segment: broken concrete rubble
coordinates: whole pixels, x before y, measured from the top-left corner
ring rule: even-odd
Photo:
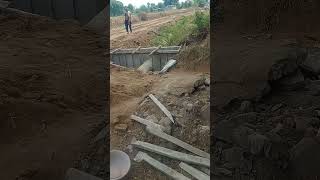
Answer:
[[[134,160],[138,162],[145,161],[152,166],[157,169],[164,173],[170,177],[177,180],[190,180],[190,179],[186,177],[182,174],[179,173],[173,169],[162,163],[158,161],[151,157],[146,153],[139,151]]]
[[[152,134],[166,140],[179,146],[197,155],[210,159],[210,154],[205,152],[186,143],[172,136],[166,134],[158,130],[151,128],[147,127],[147,131]]]
[[[309,50],[308,55],[306,59],[301,66],[303,68],[313,73],[314,74],[320,74],[320,49],[318,48],[313,48]]]
[[[152,70],[152,59],[148,59],[150,60],[146,60],[137,70],[143,72],[141,73],[146,73]]]
[[[320,167],[317,165],[320,160],[320,148],[319,137],[312,138],[308,137],[307,138],[303,138],[300,142],[291,149],[291,157],[290,164],[289,164],[291,172],[293,173],[293,177],[300,177],[315,176],[319,175]]]
[[[251,111],[252,109],[252,103],[249,101],[243,101],[240,106],[239,110],[242,112],[246,112],[244,113]]]
[[[204,166],[206,167],[210,167],[210,159],[205,158],[198,156],[191,155],[183,153],[162,147],[145,142],[139,141],[135,141],[137,142],[132,142],[133,145],[139,148],[165,156],[171,158],[179,160],[193,164],[198,165]]]
[[[191,175],[195,178],[199,180],[210,180],[210,176],[209,176],[206,174],[191,166],[185,163],[181,162],[179,165],[180,167]]]
[[[84,172],[78,170],[73,168],[69,168],[71,169],[68,169],[66,173],[65,180],[103,180],[100,178],[96,177]]]
[[[128,126],[127,124],[118,124],[115,126],[115,130],[125,132],[127,130]]]
[[[164,127],[160,125],[147,120],[134,115],[131,115],[130,117],[131,119],[136,121],[147,126],[154,127],[152,128],[157,128],[161,130],[162,130],[166,129]]]
[[[170,120],[170,122],[171,120],[173,124],[174,123],[173,116],[171,114],[163,104],[161,104],[159,100],[151,94],[149,96],[153,101],[165,114]]]

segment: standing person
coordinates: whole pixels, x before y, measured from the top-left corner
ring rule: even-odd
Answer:
[[[132,15],[130,11],[128,11],[129,21],[129,26],[128,24],[131,34],[132,32]]]
[[[132,32],[131,25],[131,13],[127,10],[129,9],[125,8],[125,25],[127,33],[129,34],[129,29],[130,27],[130,32]]]
[[[128,29],[129,21],[128,9],[126,7],[125,9],[125,26],[127,33],[129,33]]]

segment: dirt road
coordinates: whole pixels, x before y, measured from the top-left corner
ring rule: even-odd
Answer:
[[[148,46],[150,43],[151,38],[155,35],[152,31],[157,31],[157,29],[169,23],[177,21],[179,19],[184,16],[188,16],[194,13],[194,10],[187,10],[187,11],[172,15],[155,19],[148,21],[142,21],[136,24],[133,24],[132,27],[133,33],[128,35],[124,27],[120,27],[111,29],[110,33],[111,49],[116,48],[121,48],[138,47],[139,45],[143,47]]]

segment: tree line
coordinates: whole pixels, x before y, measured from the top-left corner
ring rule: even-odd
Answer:
[[[128,10],[134,13],[149,12],[155,12],[164,11],[167,6],[174,6],[178,9],[189,8],[193,6],[197,6],[202,7],[207,3],[208,3],[208,0],[187,0],[183,2],[180,3],[179,0],[163,0],[163,2],[160,2],[156,4],[154,3],[149,3],[149,1],[146,5],[142,5],[139,7],[135,7],[131,4],[128,4],[127,9],[128,7]],[[123,15],[124,9],[125,7],[122,2],[121,2],[117,0],[111,0],[110,3],[110,15],[113,16],[118,16]]]

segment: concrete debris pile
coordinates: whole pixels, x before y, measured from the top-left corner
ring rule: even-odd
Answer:
[[[251,99],[234,100],[223,108],[214,110],[215,115],[214,128],[214,136],[215,140],[212,144],[214,164],[212,164],[214,176],[222,176],[228,179],[247,179],[251,178],[258,179],[293,179],[299,177],[315,176],[319,175],[320,169],[317,163],[320,158],[319,144],[320,120],[319,112],[320,106],[320,85],[319,81],[320,55],[320,49],[316,48],[300,49],[289,55],[289,58],[280,60],[271,67],[268,83],[270,90],[266,95],[258,101]]]
[[[134,138],[131,144],[140,150],[143,150],[160,155],[163,158],[167,158],[181,162],[180,163],[180,168],[184,170],[184,173],[180,173],[173,169],[172,164],[168,165],[154,158],[147,153],[139,151],[135,157],[134,160],[138,162],[144,161],[153,167],[170,177],[176,179],[191,179],[187,176],[191,176],[197,179],[210,179],[210,176],[207,171],[203,171],[203,169],[210,169],[210,154],[196,147],[181,140],[182,135],[178,138],[174,137],[173,131],[175,131],[186,124],[176,121],[177,114],[172,115],[171,113],[154,95],[150,94],[148,99],[144,100],[141,108],[148,103],[154,103],[155,107],[146,109],[147,113],[140,116],[144,116],[152,112],[155,112],[145,118],[142,118],[136,115],[133,115],[129,118],[139,123],[144,125],[147,132],[163,141],[158,145],[142,141],[138,141]],[[186,103],[185,106],[184,113],[195,113],[194,105],[190,103]],[[183,151],[178,151],[176,147],[180,147]],[[209,131],[205,131],[209,137]],[[187,171],[190,175],[184,175]],[[162,117],[160,121],[158,119],[161,115]],[[186,119],[186,116],[180,116]],[[169,146],[168,142],[171,143]]]
[[[209,106],[210,80],[206,77],[200,76],[178,86],[185,90],[180,93],[175,93],[176,87],[164,88],[167,90],[160,89],[144,97],[138,104],[134,111],[127,116],[121,114],[122,121],[115,123],[111,131],[121,137],[121,144],[116,147],[110,147],[110,149],[118,149],[127,153],[131,160],[131,168],[126,177],[129,179],[161,179],[171,177],[178,179],[209,179],[210,157],[209,151],[210,139],[210,115]],[[107,129],[103,128],[93,139],[91,144],[90,151],[83,154],[80,161],[76,162],[75,168],[88,173],[94,176],[106,179],[110,178],[108,169],[104,168],[110,166],[108,161],[109,155],[106,145],[108,133]],[[189,79],[184,76],[183,79]],[[142,161],[146,163],[138,163]]]

